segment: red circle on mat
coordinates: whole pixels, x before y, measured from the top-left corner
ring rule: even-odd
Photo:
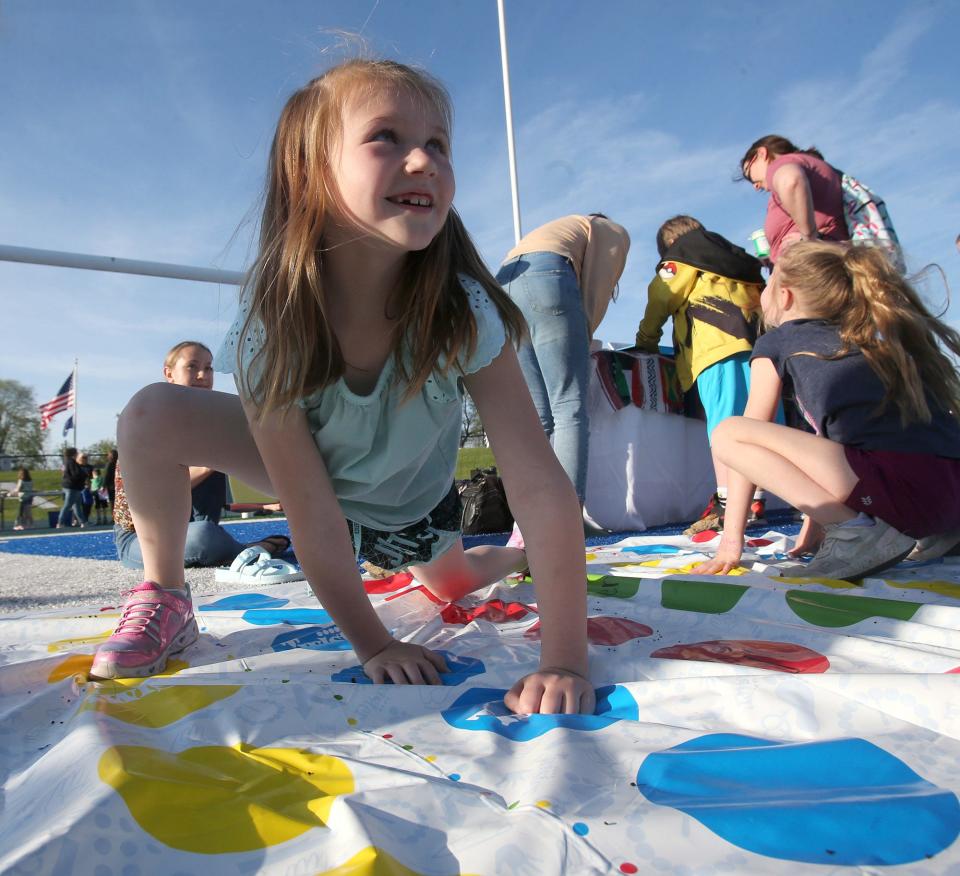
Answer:
[[[629,874],[635,874],[638,872],[638,868],[633,863],[626,862],[621,864],[619,869],[622,873]]]
[[[589,643],[598,645],[613,646],[622,644],[633,639],[645,637],[652,635],[653,629],[646,625],[626,618],[599,616],[587,618],[587,632]],[[540,640],[541,634],[539,620],[524,633],[525,637]]]
[[[689,538],[693,543],[701,543],[709,541],[717,537],[719,533],[716,530],[708,529],[695,534]]]
[[[466,608],[453,603],[446,605],[441,612],[441,617],[445,623],[466,625],[476,619],[482,619],[494,623],[502,623],[518,620],[535,610],[530,606],[516,602],[505,602],[498,599],[493,599],[474,607]]]
[[[751,547],[762,547],[767,546],[773,544],[772,540],[767,539],[763,538],[755,538],[746,541],[746,546]]]
[[[377,594],[393,592],[401,589],[413,583],[413,576],[406,572],[400,572],[385,578],[364,580],[363,584],[367,594]]]
[[[675,645],[660,649],[652,653],[651,657],[735,664],[789,673],[808,674],[824,673],[829,667],[829,660],[823,655],[803,646],[792,643],[755,640],[713,640],[709,641]]]

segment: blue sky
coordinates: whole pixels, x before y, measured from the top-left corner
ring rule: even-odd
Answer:
[[[605,341],[632,339],[657,258],[653,238],[661,220],[683,211],[740,244],[763,223],[765,196],[732,181],[742,152],[758,136],[779,132],[803,146],[817,144],[830,162],[856,175],[886,198],[912,270],[934,261],[943,267],[952,289],[960,289],[960,258],[953,242],[960,229],[960,63],[956,54],[960,3],[811,0],[782,9],[778,4],[609,0],[599,3],[506,0],[523,229],[571,212],[603,211],[627,227],[634,241],[617,302],[596,334]],[[373,53],[424,66],[448,85],[454,99],[457,205],[492,270],[513,243],[495,0],[367,0],[266,3],[247,0],[87,0],[7,0],[0,8],[0,65],[3,135],[0,151],[0,244],[237,269],[247,266],[266,157],[278,113],[291,91],[345,55],[334,30],[361,31]],[[0,293],[7,317],[0,353],[0,375],[33,386],[38,403],[51,397],[79,358],[79,444],[114,436],[115,417],[135,389],[159,377],[163,354],[186,336],[216,346],[234,316],[234,288],[0,262]],[[922,285],[934,305],[946,300],[942,279]],[[947,318],[960,325],[960,304],[953,303]],[[50,429],[58,442],[65,414]],[[218,389],[230,389],[230,377],[218,376]]]

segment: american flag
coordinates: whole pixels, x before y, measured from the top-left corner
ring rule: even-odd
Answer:
[[[72,372],[54,398],[39,406],[41,421],[41,429],[45,431],[50,422],[56,415],[73,407],[75,403],[74,374]]]

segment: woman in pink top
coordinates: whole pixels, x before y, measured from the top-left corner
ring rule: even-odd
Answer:
[[[836,241],[849,240],[843,209],[840,175],[824,160],[820,152],[814,148],[800,150],[786,138],[776,135],[768,135],[751,144],[741,161],[742,177],[754,185],[755,189],[770,192],[764,230],[770,245],[770,260],[775,263],[782,250],[795,241],[819,238]]]

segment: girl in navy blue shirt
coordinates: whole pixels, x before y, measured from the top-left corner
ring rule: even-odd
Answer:
[[[942,347],[960,356],[960,335],[930,313],[916,292],[878,250],[812,241],[798,243],[783,255],[761,298],[764,322],[771,329],[757,341],[752,354],[750,395],[744,416],[726,419],[715,432],[714,450],[731,469],[725,529],[716,557],[696,570],[702,573],[725,573],[739,565],[749,502],[756,485],[779,495],[809,516],[795,550],[821,544],[803,574],[813,577],[854,579],[899,563],[922,540],[916,555],[926,558],[945,554],[960,544],[960,420],[960,379]],[[771,423],[784,383],[791,384],[802,414],[815,434]]]

